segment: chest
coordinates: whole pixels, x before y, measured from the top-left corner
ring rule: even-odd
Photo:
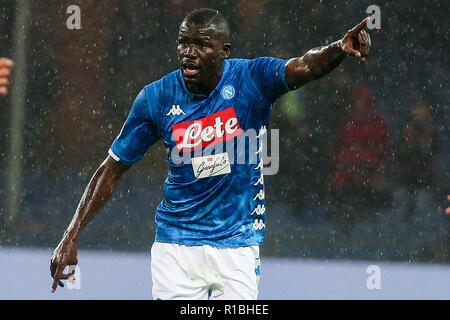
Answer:
[[[263,124],[265,116],[259,112],[255,112],[255,108],[256,102],[254,98],[239,81],[233,81],[225,84],[220,88],[213,91],[209,96],[202,99],[186,93],[174,96],[173,103],[169,100],[160,106],[161,114],[161,126],[160,131],[165,144],[170,149],[176,145],[180,150],[187,151],[206,147],[206,146],[223,142],[235,137],[250,129],[257,129]]]

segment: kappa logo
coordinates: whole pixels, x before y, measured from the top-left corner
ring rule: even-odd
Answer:
[[[260,138],[261,137],[265,134],[267,133],[267,129],[265,125],[263,125],[260,129],[259,133],[256,138]]]
[[[260,190],[253,199],[255,201],[256,199],[263,200],[265,199],[265,194],[263,189],[260,189]]]
[[[263,158],[261,158],[258,164],[254,169],[255,170],[263,169]]]
[[[264,229],[265,228],[265,224],[263,219],[255,219],[254,223],[253,224],[252,229],[257,231],[260,230]]]
[[[253,184],[255,186],[259,184],[264,185],[264,180],[263,175],[261,175],[257,182]]]
[[[170,110],[166,115],[166,116],[173,115],[177,115],[177,116],[182,114],[185,115],[185,113],[181,108],[179,105],[172,105],[172,108]]]
[[[256,215],[260,215],[264,214],[265,210],[266,210],[264,204],[258,204],[256,208],[252,211],[250,215],[252,215],[256,213]]]

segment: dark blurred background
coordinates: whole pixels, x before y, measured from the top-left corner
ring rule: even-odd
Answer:
[[[209,7],[220,10],[229,20],[232,33],[232,57],[247,58],[266,56],[289,58],[301,55],[311,48],[337,40],[367,15],[366,8],[373,3],[381,8],[381,28],[370,30],[372,48],[366,63],[348,57],[332,74],[284,96],[275,104],[270,127],[280,129],[280,172],[266,177],[267,231],[262,253],[267,256],[448,262],[450,216],[444,215],[450,190],[449,97],[449,1],[398,1],[374,3],[370,1],[184,0],[127,1],[121,0],[95,1],[27,1],[26,28],[19,24],[20,1],[0,0],[0,56],[15,58],[15,48],[24,48],[26,65],[26,82],[23,88],[23,129],[13,118],[15,78],[11,77],[10,96],[0,98],[0,236],[0,246],[54,248],[68,225],[86,185],[100,163],[106,158],[108,149],[124,122],[134,99],[143,86],[177,69],[176,40],[179,25],[186,13],[196,8]],[[167,172],[164,146],[159,141],[141,162],[131,168],[108,204],[83,232],[78,246],[85,249],[148,251],[154,239],[154,218],[156,207],[162,198],[162,188]],[[70,30],[66,27],[67,7],[75,4],[81,8],[81,30]],[[11,156],[17,131],[22,133],[23,149],[15,159]]]

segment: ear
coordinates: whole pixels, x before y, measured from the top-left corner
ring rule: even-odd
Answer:
[[[222,46],[221,59],[223,60],[228,58],[230,54],[231,46],[231,44],[229,43],[224,43],[223,48]]]

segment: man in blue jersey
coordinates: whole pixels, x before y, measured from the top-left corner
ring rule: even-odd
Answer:
[[[144,87],[137,97],[122,129],[112,144],[108,156],[94,174],[84,193],[73,218],[62,239],[52,255],[50,268],[53,279],[52,292],[72,274],[63,272],[65,267],[77,265],[77,240],[81,231],[106,203],[127,169],[142,158],[150,146],[162,138],[166,147],[169,170],[164,189],[164,198],[156,211],[156,238],[151,250],[152,290],[154,299],[257,299],[259,272],[259,249],[266,231],[262,157],[259,146],[268,125],[272,105],[280,96],[330,72],[349,54],[364,60],[370,50],[370,37],[364,30],[368,17],[347,33],[342,39],[327,46],[311,49],[302,57],[285,60],[268,57],[252,59],[230,59],[230,34],[227,21],[219,12],[209,9],[199,9],[187,15],[180,26],[177,47],[180,69]],[[248,132],[255,132],[256,149],[243,141]]]

